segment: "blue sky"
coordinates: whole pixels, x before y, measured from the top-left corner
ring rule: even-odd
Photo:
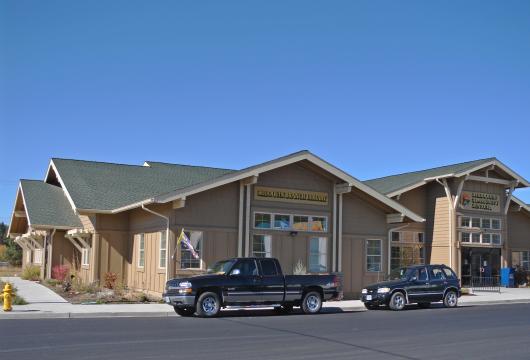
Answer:
[[[9,221],[19,177],[43,179],[50,156],[139,164],[146,160],[240,168],[306,148],[361,179],[414,170],[485,157],[496,156],[526,178],[530,178],[530,1],[248,1],[47,1],[7,0],[0,2],[0,126],[1,130],[0,221]],[[518,196],[530,203],[530,190],[517,192]]]

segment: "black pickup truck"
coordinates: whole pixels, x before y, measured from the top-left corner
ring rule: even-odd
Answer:
[[[273,258],[235,258],[217,262],[208,270],[207,274],[190,277],[169,280],[166,284],[164,299],[166,303],[174,307],[175,311],[182,316],[190,316],[195,313],[202,317],[215,317],[221,309],[230,306],[244,307],[251,306],[263,306],[274,307],[277,312],[290,312],[294,306],[300,306],[305,314],[314,314],[320,312],[322,303],[329,300],[338,300],[342,298],[342,290],[339,277],[335,275],[283,275],[279,261]]]

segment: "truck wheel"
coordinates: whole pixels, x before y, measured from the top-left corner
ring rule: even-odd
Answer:
[[[319,292],[313,291],[311,291],[306,294],[303,299],[302,304],[302,309],[305,314],[315,314],[320,312],[322,305],[322,298]]]
[[[213,317],[217,316],[220,310],[220,302],[219,297],[216,293],[212,292],[205,292],[201,294],[197,302],[197,314],[202,317]]]
[[[293,306],[291,305],[283,305],[275,307],[274,308],[274,309],[277,313],[282,314],[287,314],[292,312],[293,308]]]
[[[457,307],[458,301],[458,297],[455,291],[449,290],[451,291],[447,291],[444,297],[443,302],[444,306],[448,308],[452,308]]]
[[[392,296],[390,300],[389,305],[390,309],[391,309],[395,311],[403,310],[405,306],[406,300],[404,294],[400,292],[395,292]]]
[[[174,306],[174,309],[177,314],[183,317],[187,317],[192,316],[195,312],[195,308],[186,308]]]

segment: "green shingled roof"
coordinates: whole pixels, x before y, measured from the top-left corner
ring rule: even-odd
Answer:
[[[363,182],[376,190],[384,194],[389,194],[393,192],[421,182],[425,179],[443,175],[459,173],[490,162],[496,160],[496,158],[487,158],[485,159],[477,160],[444,166],[430,169],[388,176],[365,181]]]
[[[89,161],[62,159],[54,158],[52,160],[76,208],[83,209],[112,210],[138,202],[157,195],[201,183],[232,172],[235,170],[206,167],[171,164],[147,161],[145,166],[119,164]]]
[[[25,202],[27,215],[32,226],[46,226],[72,228],[82,227],[79,217],[75,214],[62,188],[37,180],[21,180],[20,183]]]

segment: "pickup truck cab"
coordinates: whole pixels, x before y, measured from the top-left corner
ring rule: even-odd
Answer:
[[[393,310],[401,310],[408,304],[416,303],[421,307],[429,307],[432,302],[436,302],[443,301],[444,307],[456,307],[458,303],[458,299],[461,295],[461,291],[460,282],[455,273],[452,269],[444,265],[419,265],[400,269],[398,274],[395,275],[393,280],[378,283],[370,285],[363,289],[361,299],[367,309],[375,309],[381,305],[387,306]]]
[[[305,314],[314,314],[320,312],[323,301],[343,298],[339,277],[335,275],[283,275],[279,260],[272,258],[233,258],[215,263],[205,275],[199,275],[187,278],[172,279],[167,282],[165,292],[163,296],[166,303],[172,306],[177,313],[182,316],[190,316],[194,314],[204,317],[215,317],[221,309],[230,306],[242,307],[259,306],[273,307],[280,312],[290,312],[294,306],[300,306]]]

